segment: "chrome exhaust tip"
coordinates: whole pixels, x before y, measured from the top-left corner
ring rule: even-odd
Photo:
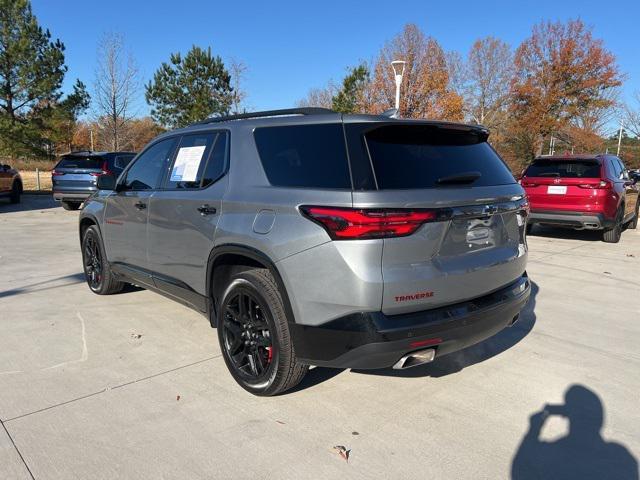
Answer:
[[[410,353],[404,356],[397,362],[393,365],[392,369],[405,369],[425,364],[430,362],[434,360],[435,354],[435,349],[426,349]]]

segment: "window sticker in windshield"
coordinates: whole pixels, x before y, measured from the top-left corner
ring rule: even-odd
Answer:
[[[174,182],[178,182],[182,181],[187,182],[192,182],[196,180],[199,167],[206,147],[204,144],[203,146],[183,147],[179,149],[171,174],[170,181]]]

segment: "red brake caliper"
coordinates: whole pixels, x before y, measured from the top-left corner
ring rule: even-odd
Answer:
[[[273,354],[273,350],[271,349],[274,347],[266,347],[266,349],[268,352],[268,358],[267,360],[269,365],[271,363]]]

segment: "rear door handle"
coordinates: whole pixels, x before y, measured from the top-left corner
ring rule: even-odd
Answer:
[[[214,214],[217,212],[216,208],[212,207],[211,207],[207,204],[205,204],[197,208],[197,211],[199,211],[201,215],[206,216],[204,215]]]
[[[141,202],[138,202],[133,205],[139,210],[143,210],[146,209],[147,205],[146,204]]]

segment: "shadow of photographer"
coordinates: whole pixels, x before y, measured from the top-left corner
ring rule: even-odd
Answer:
[[[511,476],[513,480],[546,479],[595,479],[614,478],[619,480],[638,479],[638,462],[628,449],[618,443],[605,441],[600,433],[604,422],[604,406],[596,393],[582,385],[573,385],[566,391],[564,405],[545,405],[542,410],[531,415],[529,430],[523,438],[512,463]],[[545,441],[540,438],[545,423],[551,416],[561,416],[569,420],[569,434],[555,441]]]

